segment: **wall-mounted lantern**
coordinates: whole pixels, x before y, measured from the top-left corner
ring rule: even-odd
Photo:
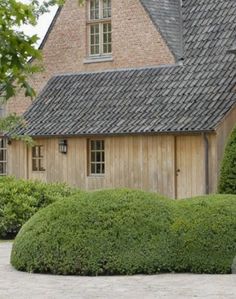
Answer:
[[[67,154],[68,146],[67,140],[59,140],[59,152],[65,154]]]
[[[233,47],[227,51],[228,54],[232,54],[236,55],[236,46]]]

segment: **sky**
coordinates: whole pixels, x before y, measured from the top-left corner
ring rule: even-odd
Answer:
[[[31,36],[35,34],[37,34],[39,37],[40,38],[37,44],[39,46],[41,42],[47,31],[48,27],[49,27],[54,16],[57,10],[57,7],[53,7],[52,9],[51,7],[50,13],[47,13],[40,17],[37,26],[33,27],[34,26],[22,26],[21,29],[27,34]],[[29,0],[19,0],[24,3],[28,3],[31,1]],[[40,0],[40,2],[43,2],[43,0]]]

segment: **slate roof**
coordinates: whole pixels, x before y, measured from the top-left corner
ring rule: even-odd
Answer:
[[[139,133],[196,132],[213,131],[229,111],[236,103],[236,61],[235,56],[226,52],[234,45],[236,29],[236,0],[184,0],[182,9],[183,19],[183,31],[185,58],[182,66],[172,66],[102,72],[98,73],[85,73],[55,76],[49,82],[37,99],[25,114],[27,126],[17,130],[17,134],[28,134],[33,136],[106,134]]]

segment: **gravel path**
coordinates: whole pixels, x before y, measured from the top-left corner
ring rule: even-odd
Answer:
[[[72,298],[83,299],[92,299],[96,298],[103,299],[155,299],[189,299],[193,298],[222,299],[236,299],[236,275],[204,275],[182,274],[170,274],[147,276],[140,275],[127,277],[123,276],[117,277],[79,277],[43,275],[23,273],[14,270],[9,263],[11,243],[0,243],[0,298],[15,299],[55,299],[68,299]]]

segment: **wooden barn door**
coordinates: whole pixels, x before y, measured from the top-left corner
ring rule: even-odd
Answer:
[[[204,147],[203,140],[202,136],[177,136],[175,141],[176,163],[176,198],[186,198],[204,194],[205,190],[205,172]]]

